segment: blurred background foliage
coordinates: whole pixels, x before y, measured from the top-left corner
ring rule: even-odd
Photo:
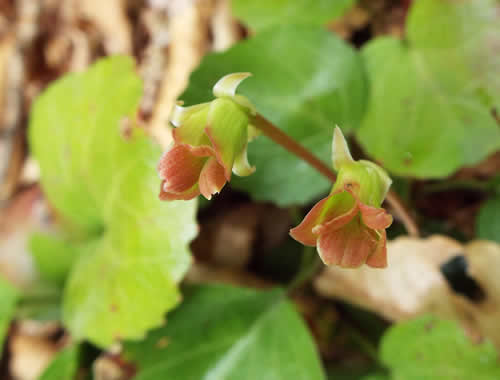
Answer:
[[[12,379],[271,379],[500,379],[498,355],[500,344],[500,106],[500,3],[495,0],[266,0],[1,0],[0,7],[0,299],[1,378]],[[369,158],[386,168],[394,179],[393,189],[404,201],[420,229],[420,237],[409,237],[398,218],[389,230],[389,267],[384,270],[317,267],[316,252],[288,238],[288,228],[297,224],[316,201],[327,194],[330,184],[310,167],[262,136],[249,145],[249,162],[257,167],[255,175],[235,179],[212,201],[160,203],[157,197],[159,182],[156,172],[157,159],[172,140],[167,119],[177,98],[189,105],[211,99],[211,88],[222,75],[240,70],[254,73],[237,89],[255,104],[260,113],[329,164],[333,126],[337,123],[348,136],[355,158]]]

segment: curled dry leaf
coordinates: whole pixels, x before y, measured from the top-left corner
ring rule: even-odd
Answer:
[[[339,298],[375,312],[390,320],[397,321],[420,315],[431,313],[440,317],[460,321],[469,335],[475,338],[488,337],[500,348],[500,331],[497,327],[500,319],[500,281],[496,270],[500,265],[500,245],[493,242],[475,241],[465,245],[447,237],[438,235],[425,239],[402,237],[388,243],[389,267],[381,271],[366,267],[354,270],[347,270],[335,267],[326,268],[315,281],[315,287],[320,294],[327,297]]]

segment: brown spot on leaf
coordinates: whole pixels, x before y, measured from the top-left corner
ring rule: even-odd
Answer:
[[[161,337],[156,343],[156,347],[160,349],[167,347],[170,342],[168,338],[166,337]]]
[[[434,327],[435,326],[435,322],[436,321],[432,320],[428,322],[424,327],[426,331],[426,332],[430,332]]]
[[[132,123],[129,117],[123,117],[120,121],[120,131],[121,135],[125,140],[129,140],[132,136],[132,127],[133,129]]]

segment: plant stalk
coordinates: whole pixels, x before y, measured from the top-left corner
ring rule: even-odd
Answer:
[[[260,114],[256,114],[252,124],[270,139],[309,164],[330,181],[333,183],[336,181],[336,175],[330,167],[325,164],[305,148]],[[419,237],[419,230],[417,225],[405,207],[403,202],[395,192],[389,191],[386,200],[391,207],[398,218],[404,225],[409,235],[415,237]]]

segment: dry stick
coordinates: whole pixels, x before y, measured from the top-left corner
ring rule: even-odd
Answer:
[[[330,168],[306,149],[261,115],[257,114],[254,119],[253,125],[261,131],[269,138],[309,164],[333,183],[336,181],[336,175]],[[419,232],[418,227],[408,212],[402,201],[396,193],[389,191],[386,199],[404,225],[407,231],[410,236],[419,237]]]

